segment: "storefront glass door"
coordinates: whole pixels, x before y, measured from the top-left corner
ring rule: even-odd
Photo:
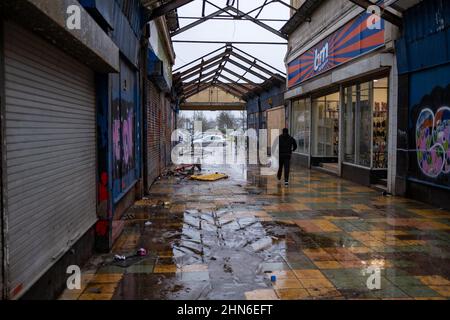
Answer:
[[[343,130],[344,138],[344,161],[351,164],[354,164],[372,169],[387,169],[388,107],[388,78],[384,78],[358,84],[345,88],[344,93],[345,98],[344,105],[344,126]]]
[[[333,94],[313,99],[312,102],[312,157],[334,158],[338,158],[339,148],[339,92]]]

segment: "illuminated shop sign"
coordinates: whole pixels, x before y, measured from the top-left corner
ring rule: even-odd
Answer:
[[[345,25],[337,31],[309,50],[288,64],[288,73],[289,87],[292,87],[316,76],[335,67],[384,45],[385,25],[384,20],[378,21],[375,28],[373,22],[373,16],[369,14],[363,14]]]

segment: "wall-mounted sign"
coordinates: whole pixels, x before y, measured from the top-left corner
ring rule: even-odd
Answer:
[[[376,23],[373,22],[373,15],[367,14],[362,14],[345,25],[337,31],[309,50],[288,64],[288,79],[290,88],[335,67],[384,45],[385,25],[384,20],[380,20]]]

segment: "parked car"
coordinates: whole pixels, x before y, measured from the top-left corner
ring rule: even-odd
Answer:
[[[194,145],[199,145],[203,147],[219,147],[226,146],[227,142],[226,141],[222,136],[218,135],[207,135],[202,138],[194,140]]]

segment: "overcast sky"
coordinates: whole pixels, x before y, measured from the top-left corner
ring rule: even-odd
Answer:
[[[173,37],[173,40],[181,40],[224,41],[230,42],[235,41],[286,42],[286,40],[257,25],[251,21],[239,20],[228,21],[220,20],[209,20],[185,32]],[[280,70],[285,72],[285,67],[284,60],[288,46],[282,45],[250,45],[236,44],[235,46],[251,55]],[[175,43],[174,44],[177,59],[174,70],[225,45],[222,44],[197,44]],[[201,17],[203,0],[196,0],[191,3],[182,7],[177,11],[180,18],[180,27],[186,26],[196,20],[184,19],[182,17]],[[264,8],[259,17],[262,19],[276,19],[285,20],[289,19],[289,8],[279,3],[272,3]],[[266,0],[239,0],[239,10],[243,12],[247,13],[257,8],[263,4]],[[275,29],[279,31],[285,22],[262,21]],[[206,15],[216,12],[218,8],[206,3]],[[226,6],[227,0],[211,0],[209,1],[222,8]],[[205,115],[209,118],[215,118],[218,113],[212,112],[206,112]],[[227,66],[232,70],[241,74],[244,72],[233,66]],[[260,82],[260,80],[251,75],[246,75],[250,80]],[[193,112],[185,112],[184,114],[189,117],[193,116]],[[255,17],[258,10],[250,14]],[[232,80],[237,79],[227,74]],[[235,7],[237,7],[237,0],[235,0]],[[289,3],[289,0],[284,0],[285,3]],[[240,113],[234,112],[238,117]]]
[[[174,37],[173,40],[196,40],[219,41],[241,41],[286,42],[286,40],[264,29],[250,21],[237,20],[227,21],[210,20]],[[285,71],[284,58],[287,50],[287,46],[274,45],[235,45],[240,49],[249,53],[280,70]],[[174,45],[177,57],[176,62],[175,69],[212,51],[219,48],[224,45],[212,44],[195,44],[175,43]],[[259,18],[266,19],[280,19],[287,20],[289,17],[289,8],[279,3],[274,3],[267,6],[262,12]],[[191,3],[182,7],[178,11],[179,17],[200,17],[202,13],[202,0],[196,0]],[[239,0],[239,9],[246,13],[262,5],[265,0]],[[277,30],[281,29],[285,22],[264,22]],[[227,0],[211,0],[209,1],[222,8],[226,6]],[[217,11],[218,9],[206,3],[206,15]],[[193,20],[180,19],[180,26],[183,27],[195,21]],[[290,0],[284,0],[286,4]],[[254,12],[253,17],[258,12]],[[237,1],[235,0],[235,8]]]

